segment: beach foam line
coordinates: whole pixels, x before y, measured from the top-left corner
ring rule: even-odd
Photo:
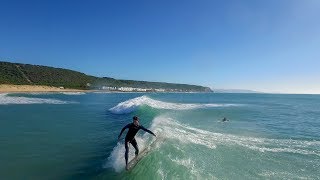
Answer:
[[[145,105],[158,109],[179,110],[202,109],[201,108],[223,107],[232,106],[238,106],[240,105],[232,104],[193,104],[175,103],[165,102],[157,100],[155,100],[144,95],[144,96],[137,97],[120,103],[114,107],[110,109],[109,109],[112,113],[119,114],[123,114],[130,113],[137,109],[140,106]]]
[[[157,133],[165,135],[165,138],[170,139],[175,139],[184,144],[195,144],[202,145],[208,148],[213,149],[220,145],[237,146],[241,146],[256,151],[264,152],[283,153],[293,153],[307,155],[313,155],[320,156],[320,141],[295,140],[287,139],[278,139],[260,138],[240,136],[228,134],[216,133],[196,128],[180,123],[172,118],[163,116],[159,116],[154,119],[150,128]]]
[[[9,96],[9,94],[7,93],[3,94],[0,94],[0,105],[18,104],[66,104],[73,103],[75,102],[63,101],[55,99],[51,99],[37,98],[26,97],[18,96]]]
[[[87,93],[82,92],[60,92],[61,94],[68,95],[83,95]]]

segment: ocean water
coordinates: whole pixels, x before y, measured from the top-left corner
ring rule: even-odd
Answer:
[[[0,94],[0,179],[140,179],[272,179],[320,179],[320,95],[241,94],[187,93],[79,93],[32,93],[28,94]],[[140,123],[157,134],[157,139],[141,130],[136,137],[140,149],[149,148],[149,153],[129,172],[125,171],[124,148],[123,140],[117,143],[117,137],[122,127],[129,123],[134,115],[140,116]],[[134,156],[134,149],[130,145],[130,159]],[[225,117],[230,121],[220,122]]]

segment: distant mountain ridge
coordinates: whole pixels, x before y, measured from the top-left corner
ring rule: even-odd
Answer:
[[[27,64],[15,63],[0,61],[0,84],[30,85],[43,85],[59,87],[79,89],[100,89],[104,86],[111,87],[130,87],[135,88],[160,89],[164,89],[173,91],[204,92],[213,92],[209,87],[200,86],[196,85],[182,84],[159,82],[137,81],[133,80],[120,80],[108,77],[97,77],[89,75],[76,71],[67,69],[36,65]]]

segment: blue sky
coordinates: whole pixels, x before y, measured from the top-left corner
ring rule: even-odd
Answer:
[[[98,1],[47,1],[43,0],[33,1],[0,0],[0,59],[5,61],[36,64],[72,69],[96,76],[106,76],[122,79],[127,79],[197,84],[217,88],[248,89],[269,92],[300,93],[320,93],[320,1],[314,0],[270,0],[266,1],[252,0],[209,0],[191,1],[187,0],[135,1],[104,0]]]

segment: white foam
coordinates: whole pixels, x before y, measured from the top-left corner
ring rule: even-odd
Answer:
[[[186,172],[190,172],[191,177],[193,177],[190,179],[207,179],[201,176],[204,174],[202,169],[198,166],[196,164],[190,157],[188,158],[180,158],[174,157],[176,158],[171,157],[171,155],[168,155],[168,158],[174,163],[178,165],[183,166],[189,170]],[[215,179],[211,176],[212,178],[210,179]]]
[[[74,102],[63,101],[55,99],[51,99],[37,98],[26,97],[18,96],[8,96],[8,94],[0,94],[0,105],[17,104],[65,104],[72,103]]]
[[[23,94],[37,95],[41,95],[54,94],[54,92],[27,92],[29,93],[25,93]]]
[[[215,107],[232,106],[237,106],[239,105],[231,104],[191,104],[175,103],[165,102],[157,100],[155,100],[146,96],[140,96],[120,103],[116,106],[110,109],[111,112],[117,114],[123,114],[132,112],[138,107],[142,105],[147,105],[154,108],[160,109],[181,110],[188,110],[192,109],[209,108]]]
[[[169,156],[169,159],[179,165],[185,166],[187,168],[193,170],[195,168],[195,164],[191,159],[191,158],[184,159],[172,158]]]
[[[83,95],[87,93],[82,92],[61,92],[62,94],[69,95]]]
[[[120,143],[118,142],[116,146],[113,149],[113,150],[108,158],[108,159],[105,165],[104,164],[104,168],[112,168],[117,172],[118,172],[122,171],[125,167],[125,147],[124,142]],[[147,138],[143,138],[140,136],[136,136],[135,138],[139,147],[140,152],[143,149],[150,143]],[[135,150],[130,143],[129,148],[129,153],[128,162],[129,162],[135,157],[135,153],[134,155]]]
[[[110,94],[114,92],[106,91],[96,91],[91,93],[98,94]]]
[[[174,158],[174,159],[172,158],[168,158],[172,161],[179,165],[181,165],[185,167],[193,174],[198,174],[195,166],[195,162],[190,159],[192,158],[182,159]]]
[[[162,168],[160,168],[157,170],[157,174],[159,174],[162,180],[167,179],[167,175]]]
[[[208,148],[213,149],[220,145],[227,145],[232,146],[236,145],[251,149],[252,150],[263,152],[268,152],[281,153],[281,152],[320,156],[320,141],[293,140],[283,139],[276,139],[260,138],[240,136],[232,135],[228,134],[216,133],[191,127],[187,125],[178,122],[169,117],[161,116],[155,118],[152,124],[151,128],[160,134],[166,136],[166,138],[179,140],[179,142],[187,144],[191,143],[194,144],[202,145]]]

